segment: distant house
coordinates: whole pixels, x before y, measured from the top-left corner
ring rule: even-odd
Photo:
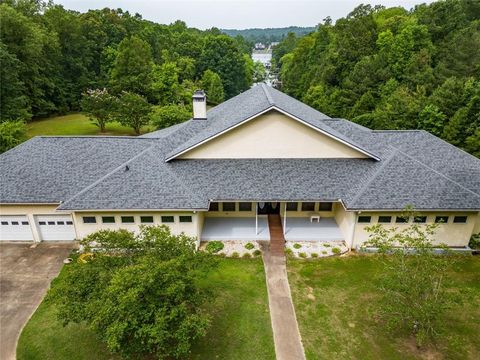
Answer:
[[[263,50],[267,47],[264,44],[259,42],[260,43],[255,43],[254,47],[256,51],[257,50]]]
[[[270,240],[268,221],[280,218],[285,240],[344,241],[351,249],[359,246],[369,238],[364,227],[378,223],[401,228],[413,224],[440,223],[435,240],[456,248],[466,246],[472,233],[480,231],[480,160],[424,131],[374,131],[343,119],[332,118],[266,85],[259,85],[207,111],[205,95],[201,92],[195,93],[193,118],[186,122],[139,137],[73,136],[42,136],[33,138],[0,156],[1,241],[39,241],[80,239],[98,230],[123,228],[136,231],[140,225],[165,224],[175,233],[183,232],[199,240]],[[416,218],[403,219],[401,213],[406,205],[413,205],[420,215]]]

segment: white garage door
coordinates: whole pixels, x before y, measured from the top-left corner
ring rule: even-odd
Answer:
[[[76,236],[74,226],[70,215],[46,215],[44,216],[36,216],[38,227],[40,234],[41,240],[48,241],[65,241],[74,240]]]
[[[27,216],[0,216],[0,241],[34,241],[32,232]]]

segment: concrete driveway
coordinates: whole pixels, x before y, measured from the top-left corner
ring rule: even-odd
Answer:
[[[58,275],[64,260],[75,246],[75,243],[47,243],[43,242],[34,247],[30,244],[0,244],[0,359],[5,360],[15,359],[17,342],[22,329],[43,298],[52,279]]]

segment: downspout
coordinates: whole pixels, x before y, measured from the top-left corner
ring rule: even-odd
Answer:
[[[255,203],[256,210],[256,214],[255,218],[256,222],[256,235],[258,235],[258,202]]]
[[[285,237],[286,229],[286,225],[287,209],[287,204],[285,201],[284,206],[284,219],[283,234]]]

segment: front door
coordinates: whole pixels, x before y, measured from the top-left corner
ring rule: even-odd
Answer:
[[[280,203],[278,202],[261,202],[257,203],[258,210],[258,214],[262,215],[275,214],[279,214],[280,212]]]

